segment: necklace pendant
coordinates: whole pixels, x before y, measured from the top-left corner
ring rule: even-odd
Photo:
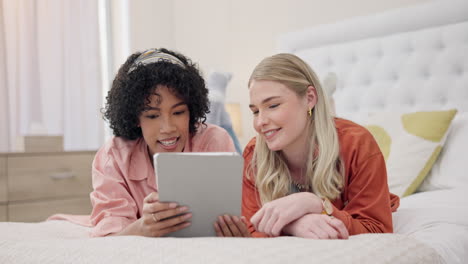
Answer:
[[[296,187],[297,189],[301,191],[306,191],[307,193],[310,189],[310,186],[305,184],[301,184],[293,181],[293,183]]]

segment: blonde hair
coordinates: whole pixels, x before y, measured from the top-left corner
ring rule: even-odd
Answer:
[[[339,141],[328,99],[316,75],[309,65],[295,55],[289,54],[279,54],[266,58],[259,63],[254,70],[249,80],[249,87],[253,80],[267,80],[281,83],[293,91],[300,97],[306,96],[307,88],[311,85],[316,88],[317,102],[314,108],[305,133],[309,135],[309,147],[305,177],[306,183],[312,187],[312,191],[320,197],[325,197],[331,200],[335,199],[340,195],[344,180],[344,168],[339,153]],[[262,136],[257,136],[252,162],[250,167],[252,174],[256,171],[255,181],[259,192],[261,203],[264,204],[268,202],[287,195],[290,191],[291,185],[290,171],[281,152],[271,151]]]

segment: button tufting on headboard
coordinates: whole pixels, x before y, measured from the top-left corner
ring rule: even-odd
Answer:
[[[429,110],[455,108],[462,112],[468,110],[468,1],[456,1],[456,8],[441,2],[429,3],[425,6],[405,9],[388,13],[386,16],[357,18],[346,23],[342,22],[286,35],[281,39],[281,48],[283,52],[293,52],[309,63],[322,80],[327,73],[334,72],[337,76],[337,88],[334,96],[337,115],[359,112],[384,110],[393,111]],[[413,16],[416,11],[420,16]],[[440,11],[443,6],[444,12]]]

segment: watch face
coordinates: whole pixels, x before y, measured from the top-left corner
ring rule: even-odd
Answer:
[[[327,214],[327,215],[331,215],[333,212],[333,207],[329,199],[325,198],[324,197],[323,203],[324,209]]]

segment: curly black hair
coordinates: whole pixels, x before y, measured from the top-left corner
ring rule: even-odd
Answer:
[[[138,52],[130,55],[126,61],[120,68],[114,80],[106,98],[107,102],[103,110],[103,118],[109,122],[114,135],[132,140],[142,137],[142,132],[139,126],[139,116],[148,106],[150,102],[150,96],[155,93],[158,85],[163,85],[168,87],[175,95],[186,103],[190,112],[189,127],[189,133],[193,135],[197,131],[198,123],[204,125],[206,120],[206,115],[209,111],[208,90],[196,64],[181,54],[176,52],[162,48],[157,50],[159,51],[174,56],[180,60],[186,67],[164,60],[146,64],[140,63],[134,64],[135,60],[143,53]]]

